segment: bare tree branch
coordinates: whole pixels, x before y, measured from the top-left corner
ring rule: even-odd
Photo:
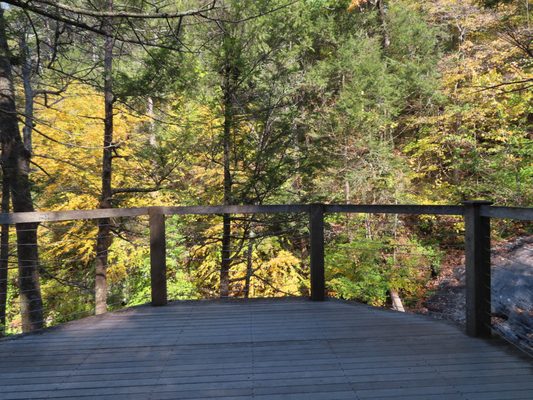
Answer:
[[[126,193],[148,193],[155,192],[161,189],[160,187],[143,188],[141,187],[132,187],[130,188],[117,188],[112,190],[113,194]]]
[[[484,86],[480,89],[474,92],[475,93],[495,89],[506,86],[514,85],[527,84],[531,82],[533,82],[533,78],[526,78],[526,79],[504,82],[497,84],[489,86]],[[518,91],[523,90],[530,87],[532,85],[526,85],[526,87],[513,89],[512,91]]]
[[[60,3],[54,0],[3,0],[5,3],[25,9],[29,9],[37,13],[36,9],[44,10],[38,6],[49,6],[55,9],[65,12],[97,18],[124,18],[147,19],[157,19],[180,18],[188,16],[199,15],[205,12],[210,11],[216,8],[216,0],[212,0],[202,7],[185,11],[146,13],[139,13],[124,11],[99,11],[76,7]]]
[[[103,36],[107,36],[106,32],[98,26],[94,26],[86,22],[79,18],[77,19],[48,10],[41,7],[35,6],[33,1],[13,0],[8,0],[4,2],[34,13],[68,25],[76,27]],[[180,51],[180,49],[173,46],[170,46],[159,43],[154,43],[147,40],[146,41],[125,37],[121,35],[114,35],[115,39],[122,42],[150,47],[154,47],[164,49],[175,51]]]

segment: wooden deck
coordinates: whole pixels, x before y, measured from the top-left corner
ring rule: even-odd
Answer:
[[[420,316],[391,312],[339,301],[313,302],[302,299],[277,300],[180,302],[157,308],[146,306],[82,320],[37,334],[0,341],[0,399],[166,399],[258,399],[267,400],[392,399],[396,400],[467,399],[533,399],[533,371],[531,359],[524,357],[498,340],[486,341],[467,337],[453,325]]]

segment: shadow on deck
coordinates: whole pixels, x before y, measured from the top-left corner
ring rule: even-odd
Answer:
[[[176,302],[160,308],[145,306],[85,319],[43,332],[0,342],[0,399],[80,398],[117,399],[261,399],[265,400],[284,399],[393,399],[397,400],[438,399],[533,399],[533,370],[531,360],[520,355],[498,340],[484,340],[467,337],[457,328],[444,322],[421,316],[397,313],[339,301],[311,302],[305,299]]]

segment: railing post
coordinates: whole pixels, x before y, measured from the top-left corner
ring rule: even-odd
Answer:
[[[167,292],[166,269],[166,246],[165,223],[165,216],[158,207],[151,207],[149,210],[150,240],[150,252],[151,274],[151,302],[152,306],[162,306],[167,304]]]
[[[481,206],[488,206],[493,203],[487,201],[473,200],[475,201],[464,201],[465,239],[466,294],[466,331],[469,336],[478,337],[491,337],[491,283],[490,234],[490,218],[481,216]]]
[[[311,300],[316,301],[324,301],[325,297],[325,279],[324,256],[324,204],[312,204],[309,209],[310,223],[310,258],[311,280]]]

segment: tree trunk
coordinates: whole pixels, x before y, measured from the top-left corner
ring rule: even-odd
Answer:
[[[405,310],[400,296],[397,290],[392,288],[389,290],[390,294],[392,303],[392,308],[397,311],[405,312]],[[398,227],[399,223],[398,214],[394,214],[393,235],[394,239],[393,260],[393,264],[392,268],[397,268],[396,264],[397,260],[397,248],[396,243],[397,245]],[[397,204],[397,201],[394,202]]]
[[[112,208],[112,171],[113,149],[113,105],[114,101],[113,90],[112,70],[113,64],[113,49],[114,41],[112,35],[112,27],[111,22],[108,18],[104,23],[104,28],[107,33],[104,45],[104,98],[105,106],[103,150],[101,184],[102,182],[101,196],[99,208]],[[108,261],[108,251],[111,244],[111,220],[107,218],[103,218],[98,221],[98,233],[96,247],[95,288],[95,314],[101,314],[107,312],[107,281],[106,276]],[[107,9],[112,12],[113,6],[113,0],[107,0]]]
[[[7,305],[8,283],[9,239],[9,224],[1,225],[0,242],[0,337],[5,334],[6,324],[6,313]],[[9,202],[10,198],[9,191],[9,182],[6,174],[2,171],[2,184],[1,207],[1,213],[9,213]]]
[[[383,48],[386,48],[385,49],[389,47],[391,42],[390,40],[390,36],[387,21],[387,11],[385,3],[385,0],[377,0],[377,7],[379,12],[379,16],[382,27],[383,33]]]
[[[232,187],[231,164],[231,135],[233,111],[232,102],[232,97],[230,85],[230,76],[225,76],[224,95],[224,122],[223,145],[224,184],[224,205],[230,205],[232,202]],[[231,214],[223,214],[223,228],[220,279],[220,297],[225,297],[229,296],[229,273],[231,266]],[[226,74],[227,75],[231,73],[231,69],[228,66]]]
[[[392,308],[397,311],[401,312],[405,312],[405,310],[401,299],[398,292],[395,290],[391,289],[390,292],[391,299],[392,303]]]
[[[29,159],[32,153],[32,137],[33,125],[34,103],[34,91],[31,83],[32,71],[32,64],[30,51],[26,41],[26,30],[25,28],[20,37],[20,43],[22,71],[25,105],[23,133],[23,143],[28,155],[28,161],[25,167],[29,174]]]
[[[348,174],[350,161],[349,160],[349,147],[348,138],[345,138],[344,149],[344,190],[345,204],[350,204],[351,196],[351,190],[349,178]]]
[[[157,140],[155,130],[154,116],[155,118],[154,109],[154,103],[153,98],[149,96],[147,100],[147,115],[150,120],[149,121],[148,126],[149,142],[150,146],[155,147],[157,146]]]
[[[235,120],[237,101],[237,94],[240,76],[239,63],[242,49],[240,42],[236,37],[242,34],[235,24],[223,22],[224,20],[233,18],[239,21],[240,15],[236,6],[236,14],[231,16],[223,12],[222,19],[218,21],[222,40],[221,47],[223,56],[219,70],[221,80],[223,116],[224,120],[223,125],[223,205],[231,205],[235,204],[233,188],[232,164],[236,168],[237,158],[235,154],[232,155],[236,127]],[[220,275],[220,297],[227,297],[230,293],[230,270],[233,262],[232,249],[232,216],[228,214],[223,214],[223,226]],[[227,10],[231,11],[232,5]]]
[[[25,148],[20,135],[18,124],[10,55],[5,30],[5,25],[2,8],[0,11],[0,138],[3,151],[2,160],[4,171],[9,183],[14,212],[29,212],[34,211],[30,183],[27,170],[24,169],[29,160],[29,155]],[[20,304],[22,319],[22,328],[24,332],[43,328],[43,308],[39,282],[39,268],[37,234],[37,224],[16,224],[19,273]]]

